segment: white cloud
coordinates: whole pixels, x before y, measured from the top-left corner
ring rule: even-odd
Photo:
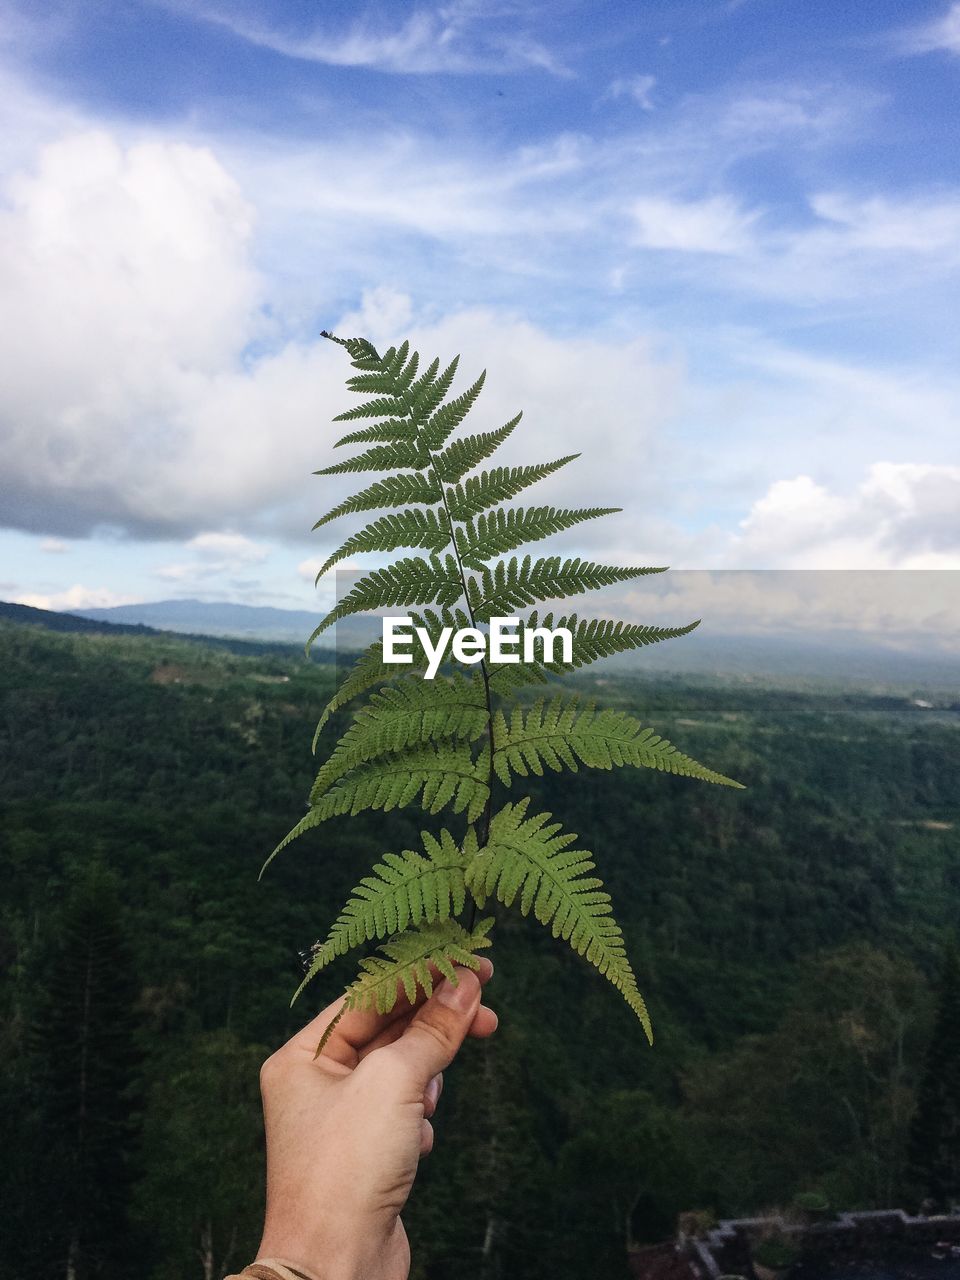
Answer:
[[[40,544],[40,549],[43,553],[50,554],[66,554],[69,550],[68,545],[62,540],[55,538],[44,538]]]
[[[155,575],[162,579],[179,583],[204,582],[224,575],[240,573],[268,559],[269,550],[241,534],[230,532],[206,532],[197,535],[185,544],[184,550],[193,555],[191,560],[160,566],[154,570]]]
[[[924,53],[936,51],[945,51],[960,56],[960,3],[954,2],[941,17],[909,32],[903,37],[902,46],[906,53]]]
[[[751,247],[753,225],[759,214],[744,210],[729,196],[719,195],[699,200],[681,200],[652,196],[634,200],[631,209],[636,228],[634,242],[642,248],[711,254],[742,254]]]
[[[960,466],[900,464],[881,462],[873,464],[854,490],[838,494],[806,475],[775,482],[754,504],[732,540],[732,557],[736,563],[757,567],[820,569],[960,569]]]
[[[144,602],[141,596],[118,593],[107,587],[89,588],[81,584],[75,585],[61,592],[47,595],[26,593],[15,597],[14,602],[39,609],[68,612],[72,610],[110,607],[127,604],[135,604]]]
[[[278,29],[247,18],[234,5],[230,8],[179,6],[181,12],[224,27],[243,40],[292,58],[329,65],[371,69],[400,74],[509,72],[535,67],[559,75],[570,74],[546,47],[519,31],[504,32],[491,21],[497,15],[487,12],[491,7],[472,0],[452,0],[434,8],[419,7],[398,25],[388,29],[382,18],[374,22],[360,18],[347,31],[337,32],[318,27],[306,33]]]
[[[611,83],[603,96],[607,99],[616,100],[627,97],[647,112],[655,109],[651,94],[656,84],[656,77],[649,75],[635,75],[630,77],[614,79]]]

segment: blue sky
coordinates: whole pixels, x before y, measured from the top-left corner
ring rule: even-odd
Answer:
[[[543,501],[621,504],[623,515],[558,540],[557,549],[693,568],[960,568],[960,385],[956,307],[960,269],[960,4],[803,0],[390,4],[170,0],[19,5],[0,0],[0,337],[8,361],[0,402],[0,597],[60,608],[185,596],[302,607],[314,600],[313,571],[346,528],[308,532],[340,490],[309,474],[329,461],[330,417],[344,407],[342,354],[317,337],[325,326],[391,343],[409,335],[427,356],[462,353],[464,372],[489,369],[477,426],[526,412],[509,457],[535,460],[582,447],[585,457],[543,487]]]

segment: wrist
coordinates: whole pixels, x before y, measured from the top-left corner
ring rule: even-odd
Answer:
[[[238,1278],[228,1277],[227,1280],[363,1280],[364,1273],[360,1268],[334,1261],[321,1271],[293,1260],[287,1256],[266,1255],[261,1251],[256,1260],[242,1271]]]

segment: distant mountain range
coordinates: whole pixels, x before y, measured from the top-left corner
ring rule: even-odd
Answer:
[[[190,599],[184,599],[142,604],[75,610],[77,616],[97,621],[128,625],[144,625],[160,630],[244,639],[304,644],[322,615],[320,611],[311,612],[227,603],[213,603]]]
[[[681,639],[620,655],[605,664],[612,673],[642,672],[767,681],[778,684],[867,686],[924,689],[955,693],[960,687],[960,664],[956,657],[925,650],[920,643],[906,649],[894,648],[884,636],[848,631],[809,636],[802,633],[727,635],[705,625]],[[209,643],[218,642],[238,652],[302,646],[321,614],[312,612],[191,600],[178,600],[60,613],[0,602],[0,618],[58,629],[156,635],[173,632]],[[377,618],[355,618],[341,622],[337,639],[326,633],[312,649],[315,660],[332,661],[335,641],[342,652],[358,651],[380,634]]]
[[[852,682],[860,684],[931,685],[946,690],[960,687],[960,663],[955,657],[937,654],[918,641],[905,651],[893,647],[883,635],[843,630],[812,636],[799,631],[764,634],[731,635],[711,629],[708,622],[686,637],[610,659],[610,670],[782,679],[788,677],[805,682]],[[148,626],[163,630],[279,643],[304,644],[322,613],[257,606],[178,600],[77,611],[81,616],[95,621]],[[337,644],[343,651],[359,650],[380,634],[377,618],[350,618],[339,624],[336,640],[328,632],[318,639],[321,646]]]

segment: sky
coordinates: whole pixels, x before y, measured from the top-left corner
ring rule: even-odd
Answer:
[[[348,519],[311,533],[312,523],[350,488],[311,473],[331,462],[332,416],[350,405],[345,355],[319,332],[365,335],[383,348],[407,338],[428,358],[461,355],[462,383],[487,368],[487,385],[469,422],[484,430],[525,411],[502,461],[539,461],[580,450],[583,457],[531,492],[539,503],[621,506],[623,513],[568,532],[548,549],[622,563],[697,569],[960,569],[960,324],[960,4],[934,0],[454,0],[440,4],[278,0],[0,0],[0,585],[0,597],[55,610],[187,597],[299,608],[315,605],[315,570],[354,527]]]

